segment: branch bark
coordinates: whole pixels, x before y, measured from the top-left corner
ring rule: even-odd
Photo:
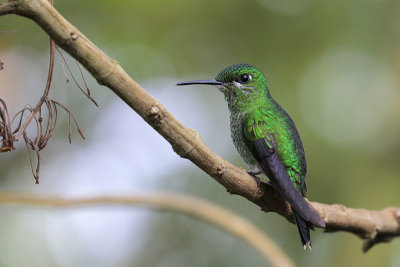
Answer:
[[[1,3],[0,4],[0,16],[3,15],[7,14],[11,14],[15,13],[15,9],[16,9],[14,5],[15,4],[10,1],[5,2]]]
[[[56,43],[84,66],[101,85],[105,85],[112,90],[172,145],[173,150],[182,157],[188,159],[226,188],[228,192],[242,196],[259,206],[265,212],[277,212],[293,223],[291,210],[287,202],[270,186],[264,183],[258,186],[254,179],[248,175],[246,171],[233,165],[217,155],[206,146],[196,131],[187,128],[172,115],[161,102],[151,96],[125,72],[117,62],[106,55],[85,36],[64,18],[45,0],[10,0],[0,4],[0,15],[12,13],[29,18],[38,24]],[[313,206],[319,211],[326,223],[325,232],[345,231],[353,233],[365,240],[363,250],[366,251],[374,245],[381,242],[386,242],[400,235],[400,208],[388,208],[381,211],[373,211],[349,208],[339,205],[330,205],[313,202]]]

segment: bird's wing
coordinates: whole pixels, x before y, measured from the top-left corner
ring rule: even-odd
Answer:
[[[318,213],[303,197],[300,191],[296,189],[285,168],[280,161],[276,152],[276,148],[273,137],[268,131],[265,121],[256,115],[257,116],[247,116],[242,126],[244,138],[247,145],[270,180],[272,184],[289,203],[293,209],[297,212],[306,220],[317,226],[325,227],[325,223]]]

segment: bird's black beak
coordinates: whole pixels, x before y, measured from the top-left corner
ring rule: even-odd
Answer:
[[[218,81],[214,79],[211,79],[207,80],[201,80],[191,81],[181,82],[177,83],[178,86],[185,85],[201,84],[208,85],[221,85],[224,83],[219,81]]]

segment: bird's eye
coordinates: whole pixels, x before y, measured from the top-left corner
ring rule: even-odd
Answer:
[[[237,80],[237,82],[244,84],[249,82],[252,78],[252,76],[248,74],[242,74]]]

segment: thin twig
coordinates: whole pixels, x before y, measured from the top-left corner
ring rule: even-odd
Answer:
[[[56,49],[62,58],[64,62],[64,64],[60,64],[62,65],[63,72],[66,79],[66,82],[69,83],[69,79],[65,68],[65,64],[64,66],[66,59],[65,61],[65,58],[61,50],[56,46]]]
[[[90,96],[90,91],[87,85],[82,71],[78,62],[77,63],[78,66],[80,71],[83,78],[84,84],[87,91],[84,90],[78,82],[75,77],[71,69],[70,68],[68,63],[58,47],[56,47],[56,48],[60,54],[64,63],[67,68],[68,71],[77,87],[81,90],[81,92],[97,106],[98,106],[98,104],[94,98]]]
[[[72,118],[77,128],[78,133],[79,133],[83,140],[85,137],[82,130],[79,125],[77,121],[71,112],[63,105],[59,102],[54,100],[51,100],[54,104],[60,107],[65,110],[68,114],[69,118],[69,140],[71,144],[71,138],[70,123],[70,119]]]
[[[0,123],[0,133],[2,144],[0,152],[9,151],[15,149],[13,145],[22,135],[27,147],[33,150],[37,160],[36,170],[33,169],[33,160],[31,154],[31,150],[27,152],[33,175],[37,184],[39,179],[40,161],[41,163],[40,151],[46,147],[51,137],[57,121],[57,107],[60,107],[66,111],[68,115],[69,128],[68,135],[69,142],[71,143],[71,129],[70,124],[72,118],[78,129],[79,134],[84,138],[84,136],[76,120],[70,111],[60,103],[48,97],[50,91],[54,66],[54,58],[55,48],[59,52],[65,64],[69,69],[68,65],[62,53],[55,44],[50,37],[50,58],[47,82],[43,93],[41,97],[34,108],[26,107],[16,114],[11,121],[2,115],[7,113],[7,109],[4,102],[4,111],[0,107],[0,112],[1,118]],[[90,92],[81,68],[78,62],[76,61],[86,89],[84,93],[89,98],[97,105],[96,101],[90,96]],[[27,130],[32,123],[35,120],[36,128],[36,137],[30,138],[27,133]],[[11,8],[17,9],[17,5],[4,5],[0,4],[0,9]],[[18,119],[17,127],[12,132],[11,127],[15,119]],[[68,83],[68,78],[63,64],[62,66]],[[25,112],[29,112],[28,118],[24,118]],[[50,5],[53,5],[53,0],[49,0]],[[2,69],[1,61],[0,68]]]
[[[7,106],[4,100],[0,98],[0,134],[1,140],[0,153],[15,150],[14,142],[14,138],[12,133],[11,122]]]
[[[86,82],[86,80],[81,67],[78,61],[76,59],[75,61],[79,69],[81,76],[83,82],[86,89],[87,95],[91,96],[90,95],[90,90]]]
[[[54,55],[55,45],[54,41],[50,38],[50,61],[49,65],[48,76],[46,84],[45,89],[42,96],[38,102],[30,115],[25,122],[20,131],[16,136],[15,139],[17,142],[21,136],[21,134],[22,136],[33,119],[40,110],[44,102],[48,97],[48,96],[50,89],[52,77],[54,66]]]

